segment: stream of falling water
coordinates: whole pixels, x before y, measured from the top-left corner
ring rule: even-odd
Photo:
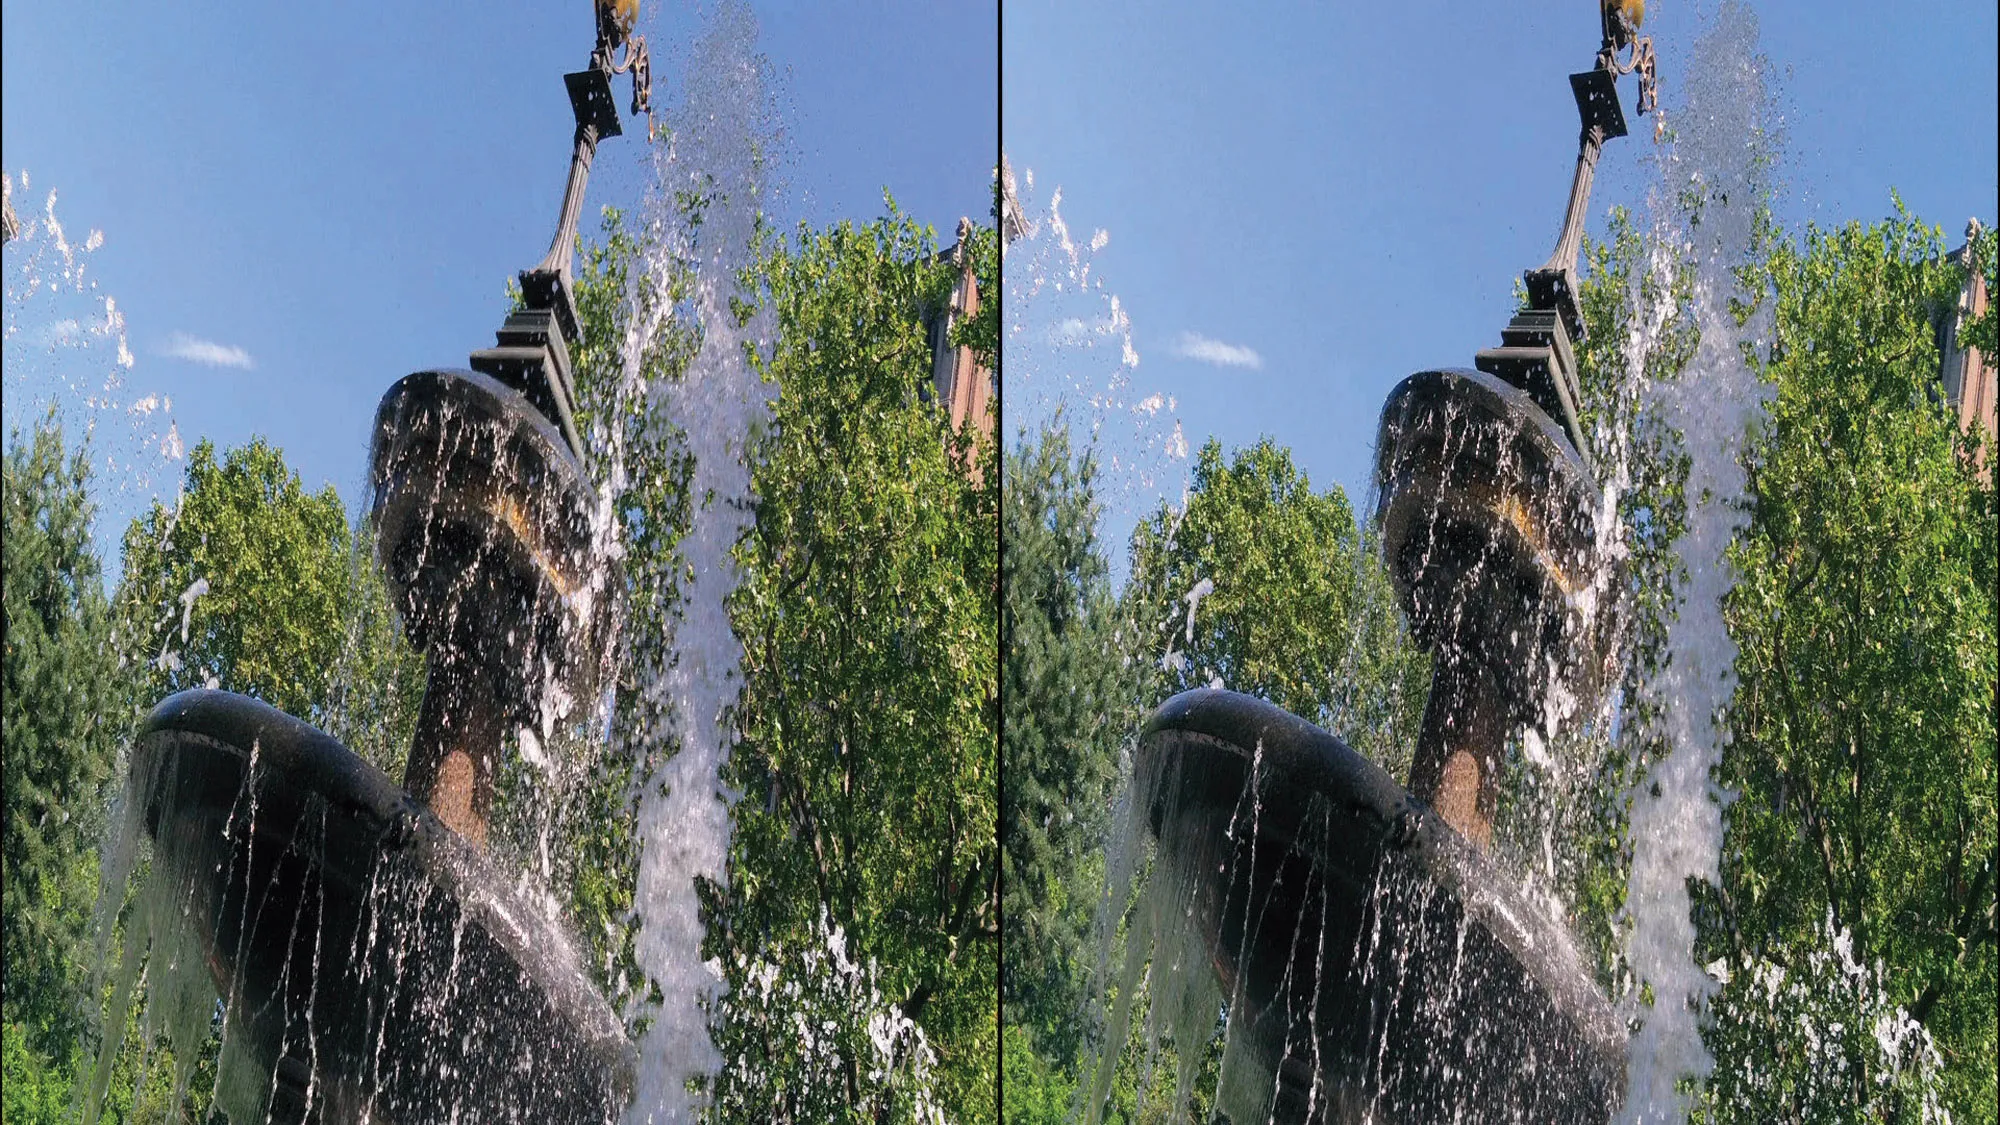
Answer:
[[[1626,956],[1634,976],[1650,985],[1654,997],[1629,1045],[1626,1101],[1619,1120],[1635,1124],[1685,1120],[1689,1102],[1675,1088],[1684,1078],[1704,1078],[1714,1065],[1700,1035],[1700,1010],[1718,986],[1696,961],[1687,880],[1717,881],[1725,800],[1710,780],[1727,738],[1718,718],[1733,693],[1735,647],[1721,614],[1721,601],[1736,579],[1724,552],[1747,521],[1743,456],[1746,440],[1763,415],[1769,390],[1745,358],[1744,345],[1762,342],[1758,323],[1739,326],[1729,304],[1737,289],[1732,270],[1749,260],[1771,136],[1763,62],[1757,53],[1758,23],[1748,7],[1725,3],[1687,60],[1685,106],[1673,119],[1677,132],[1652,197],[1651,287],[1659,302],[1671,300],[1671,273],[1684,261],[1695,266],[1690,310],[1701,335],[1696,353],[1678,379],[1651,382],[1632,372],[1679,438],[1688,460],[1686,531],[1675,547],[1686,574],[1666,640],[1670,656],[1647,689],[1661,704],[1660,735],[1670,749],[1633,791],[1630,815],[1631,862],[1627,906],[1631,922]],[[1640,365],[1670,312],[1634,300],[1640,310],[1626,354]],[[1687,214],[1688,198],[1698,199],[1698,218]]]
[[[655,241],[636,284],[655,292],[634,295],[633,308],[657,310],[649,318],[636,315],[623,343],[627,385],[643,384],[642,361],[669,316],[692,317],[700,332],[699,351],[681,378],[645,388],[656,420],[681,432],[692,460],[692,524],[680,546],[686,578],[678,593],[672,648],[640,672],[641,713],[650,717],[636,738],[652,771],[641,789],[637,825],[641,849],[635,901],[638,964],[661,992],[642,1041],[637,1097],[627,1119],[637,1124],[692,1121],[722,1060],[710,1035],[710,1015],[724,988],[719,967],[704,961],[697,878],[724,883],[734,798],[721,777],[735,739],[731,712],[739,694],[741,646],[731,627],[727,602],[740,576],[732,550],[752,526],[751,477],[745,454],[769,414],[771,392],[746,361],[745,347],[767,348],[770,326],[762,316],[740,325],[731,307],[739,271],[748,264],[764,187],[768,97],[754,16],[732,3],[717,10],[690,58],[673,140],[660,157],[645,217]],[[667,289],[676,277],[692,275],[691,296],[676,305]],[[709,198],[698,217],[685,211],[690,196]]]

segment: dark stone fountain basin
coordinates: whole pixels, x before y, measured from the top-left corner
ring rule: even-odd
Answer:
[[[1189,897],[1232,1006],[1232,1030],[1276,1079],[1264,1111],[1280,1122],[1605,1122],[1623,1097],[1625,1028],[1600,995],[1567,934],[1481,854],[1383,771],[1330,734],[1270,704],[1231,692],[1197,689],[1172,698],[1148,721],[1138,748],[1139,791],[1166,870],[1198,886]]]
[[[630,1099],[637,1057],[618,1020],[578,966],[570,940],[494,866],[372,766],[320,731],[260,702],[225,692],[193,690],[162,701],[145,722],[132,754],[135,797],[154,845],[155,868],[176,879],[217,988],[229,1006],[232,1036],[267,1080],[249,1084],[250,1105],[227,1105],[237,1120],[343,1122],[363,1117],[405,1125],[454,1122],[593,1123],[613,1121]]]

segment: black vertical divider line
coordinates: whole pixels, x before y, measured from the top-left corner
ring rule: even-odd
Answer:
[[[997,328],[994,346],[993,434],[992,467],[997,482],[994,518],[996,522],[995,661],[995,773],[996,798],[995,811],[996,963],[995,1120],[1005,1124],[1005,1030],[1004,991],[1007,927],[1005,904],[1004,807],[1007,781],[1004,755],[1006,638],[1005,633],[1005,511],[1007,482],[1005,478],[1006,398],[1004,383],[1006,250],[1001,175],[1004,155],[1005,53],[1003,0],[993,0],[995,23],[995,143],[992,192],[997,256],[993,299]]]

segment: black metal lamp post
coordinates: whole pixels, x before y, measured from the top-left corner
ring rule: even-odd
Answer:
[[[1197,921],[1230,994],[1231,1032],[1273,1078],[1267,1112],[1281,1122],[1419,1122],[1439,1120],[1605,1122],[1623,1097],[1625,1032],[1563,929],[1486,858],[1501,751],[1559,680],[1588,702],[1609,678],[1617,623],[1593,514],[1598,494],[1581,440],[1573,343],[1582,337],[1573,272],[1596,161],[1604,141],[1626,131],[1614,81],[1620,73],[1641,72],[1641,108],[1652,109],[1652,51],[1614,1],[1604,4],[1604,41],[1595,69],[1571,77],[1582,122],[1580,153],[1562,233],[1549,261],[1526,275],[1530,306],[1502,331],[1503,347],[1478,353],[1475,370],[1443,369],[1411,375],[1391,393],[1383,412],[1377,464],[1384,557],[1417,634],[1435,649],[1435,677],[1408,789],[1332,735],[1259,699],[1215,689],[1186,692],[1165,703],[1142,731],[1138,755],[1140,798],[1167,869],[1197,883]]]
[[[483,854],[496,762],[508,730],[549,722],[591,695],[601,674],[620,579],[593,550],[593,492],[574,415],[570,349],[579,338],[569,255],[596,142],[620,131],[609,83],[613,73],[635,73],[634,113],[646,109],[648,64],[644,41],[630,35],[636,5],[601,3],[590,67],[565,77],[578,127],[557,237],[543,263],[521,275],[525,305],[506,319],[496,346],[473,354],[470,370],[425,370],[397,382],[378,409],[370,464],[379,557],[408,633],[428,654],[430,677],[403,789],[327,735],[256,700],[219,691],[184,691],[162,702],[143,724],[132,758],[135,796],[154,849],[156,877],[171,878],[229,1015],[229,1051],[238,1071],[218,1084],[218,1099],[233,1120],[285,1122],[608,1122],[625,1108],[635,1081],[636,1054],[561,929]]]

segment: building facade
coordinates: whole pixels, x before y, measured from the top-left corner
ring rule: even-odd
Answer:
[[[1967,326],[1987,311],[1989,298],[1984,270],[1968,268],[1966,280],[1954,308],[1948,309],[1939,326],[1942,390],[1947,404],[1961,429],[1979,428],[1984,433],[1977,463],[1982,470],[1992,466],[1992,449],[1996,439],[1996,410],[2000,378],[1993,357],[1961,343],[1961,335]],[[1976,219],[1967,225],[1967,245],[1952,253],[1951,260],[1970,268],[1971,248],[1982,230]]]
[[[993,372],[981,363],[971,347],[950,344],[952,329],[963,319],[976,315],[980,307],[980,295],[972,257],[967,243],[973,228],[970,220],[962,217],[958,226],[958,243],[942,252],[942,257],[958,266],[959,275],[946,307],[926,319],[933,360],[932,379],[934,400],[946,410],[954,430],[962,430],[969,421],[990,437],[994,428],[993,402],[995,392]]]

